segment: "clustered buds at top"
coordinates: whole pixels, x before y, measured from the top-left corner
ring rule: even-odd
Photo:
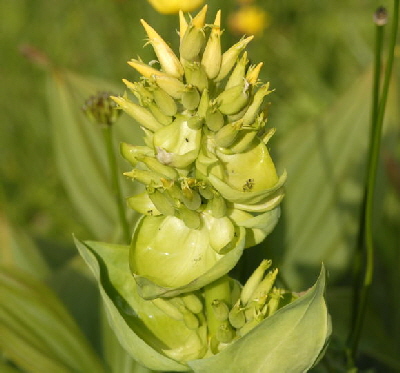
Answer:
[[[144,131],[145,146],[121,145],[122,156],[134,167],[124,175],[144,185],[144,191],[127,199],[129,206],[143,215],[136,225],[130,250],[130,267],[136,282],[139,295],[171,318],[183,323],[190,348],[165,350],[165,354],[181,362],[203,356],[208,351],[215,353],[245,334],[279,307],[284,292],[273,286],[277,271],[265,272],[272,263],[263,261],[242,289],[232,279],[232,295],[214,298],[204,312],[204,287],[225,276],[238,263],[244,249],[258,244],[272,231],[280,215],[279,204],[283,197],[285,174],[278,176],[266,144],[275,131],[266,129],[266,120],[263,105],[265,97],[271,92],[268,84],[259,83],[259,75],[262,64],[250,65],[245,49],[253,36],[244,38],[223,53],[221,49],[220,10],[211,25],[205,22],[207,6],[189,20],[180,11],[180,53],[178,57],[152,27],[141,20],[159,62],[159,70],[140,60],[132,60],[128,63],[142,75],[140,82],[124,82],[131,96],[112,97],[116,104],[137,121]]]

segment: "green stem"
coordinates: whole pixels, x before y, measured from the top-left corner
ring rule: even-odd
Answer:
[[[215,336],[218,328],[221,323],[216,317],[212,306],[212,302],[217,299],[226,302],[231,307],[231,296],[229,278],[226,274],[224,276],[209,284],[204,287],[205,305],[205,309],[206,315],[209,334],[211,339]]]
[[[363,273],[361,273],[361,265],[359,271],[362,276],[361,290],[356,297],[352,329],[348,339],[347,348],[348,368],[351,369],[355,367],[354,361],[358,351],[360,337],[362,329],[371,285],[373,280],[374,264],[374,246],[372,229],[374,192],[379,159],[382,129],[389,87],[392,70],[398,25],[399,0],[394,0],[393,21],[389,50],[389,53],[382,90],[381,98],[379,100],[380,70],[380,66],[383,32],[383,26],[376,26],[376,39],[375,62],[372,107],[371,130],[368,156],[366,186],[365,185],[359,231],[359,251],[363,253],[365,268]]]
[[[126,213],[122,195],[121,190],[119,179],[120,176],[118,170],[116,157],[114,151],[113,143],[112,126],[108,125],[103,127],[103,132],[105,145],[107,150],[107,154],[109,166],[112,185],[112,190],[115,197],[118,211],[118,215],[122,229],[123,237],[125,243],[130,243],[130,236],[129,225],[126,217]]]

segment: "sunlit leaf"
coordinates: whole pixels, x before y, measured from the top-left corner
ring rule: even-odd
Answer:
[[[96,126],[85,117],[81,109],[86,99],[100,91],[110,91],[117,95],[121,93],[121,88],[117,88],[106,82],[82,76],[66,71],[56,70],[49,76],[48,85],[48,98],[53,129],[54,149],[59,172],[70,199],[76,208],[80,221],[86,225],[97,239],[114,239],[120,233],[117,229],[118,225],[117,207],[111,185],[104,141],[100,126]],[[137,187],[129,182],[129,193],[126,189],[128,182],[122,178],[122,172],[129,169],[118,154],[119,150],[118,144],[121,140],[135,144],[139,144],[142,134],[139,126],[126,116],[122,116],[114,126],[115,142],[115,149],[120,165],[121,182],[125,188],[123,194],[126,198],[134,193]]]
[[[285,278],[289,284],[295,284],[299,289],[312,279],[312,268],[317,268],[321,262],[325,263],[332,279],[341,274],[347,268],[355,243],[357,230],[358,212],[361,199],[369,129],[371,73],[367,72],[319,118],[311,122],[299,124],[281,135],[272,146],[276,150],[278,169],[287,169],[286,195],[282,204],[282,219],[278,229],[281,233],[275,234],[271,246],[278,253],[284,253],[280,267]]]
[[[26,371],[34,373],[51,372],[69,373],[73,371],[84,373],[88,372],[101,373],[105,372],[103,364],[95,354],[69,314],[61,303],[49,289],[30,275],[16,270],[2,269],[0,273],[0,348],[4,356]]]
[[[330,334],[330,321],[323,295],[325,286],[325,270],[323,269],[317,282],[308,292],[292,303],[282,308],[273,315],[266,319],[249,333],[229,346],[213,357],[189,362],[189,364],[196,373],[217,373],[221,372],[240,373],[248,372],[269,373],[283,372],[292,373],[306,372],[311,368],[325,344]]]

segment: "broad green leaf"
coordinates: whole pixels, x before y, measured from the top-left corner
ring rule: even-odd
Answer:
[[[69,373],[74,372],[85,372],[101,373],[105,372],[104,366],[93,351],[69,314],[61,303],[49,289],[30,275],[20,271],[3,268],[0,273],[0,348],[3,354],[17,365],[26,371],[34,373],[51,372]]]
[[[318,119],[307,123],[300,123],[278,137],[271,147],[275,150],[278,169],[287,169],[288,178],[285,186],[286,192],[282,207],[282,219],[270,245],[277,254],[285,252],[280,265],[281,272],[289,284],[295,284],[299,289],[310,280],[311,270],[324,262],[333,280],[347,268],[354,248],[357,231],[358,212],[361,199],[369,126],[371,73],[367,72]],[[397,117],[392,114],[387,116],[388,121]],[[278,128],[277,134],[280,134],[279,123],[274,123]],[[392,101],[392,113],[394,106],[399,104]]]
[[[194,334],[183,328],[183,322],[169,318],[149,301],[144,300],[138,295],[135,281],[129,269],[129,246],[115,245],[96,242],[83,242],[76,240],[77,248],[92,271],[98,283],[110,325],[116,334],[119,341],[124,348],[135,360],[153,370],[180,371],[188,371],[188,367],[173,360],[159,352],[167,348],[177,348],[184,340],[189,341]]]
[[[51,270],[45,260],[39,249],[28,235],[27,233],[16,227],[12,226],[5,215],[0,214],[0,265],[10,267],[17,267],[29,273],[37,278],[45,279],[51,272]]]
[[[117,94],[121,93],[121,88],[117,88],[106,82],[82,76],[66,71],[56,70],[49,76],[48,87],[48,99],[53,129],[53,137],[56,160],[60,175],[70,199],[77,210],[79,218],[90,230],[95,238],[112,240],[120,233],[118,229],[117,205],[112,191],[105,146],[101,128],[88,120],[82,112],[81,108],[87,98],[101,91],[109,91]],[[120,156],[118,142],[125,141],[139,145],[142,134],[139,126],[130,118],[123,115],[112,128],[115,135],[115,150],[120,163],[121,183],[124,188],[123,195],[127,197],[138,190],[137,184],[128,183],[122,176],[123,172],[129,169]],[[126,189],[129,184],[129,193]]]
[[[314,286],[294,302],[282,308],[274,314],[266,319],[250,332],[214,356],[209,358],[188,362],[195,373],[218,373],[222,371],[232,373],[274,373],[278,372],[297,373],[308,371],[313,365],[325,345],[330,334],[330,320],[323,295],[325,286],[325,271],[323,268],[318,280]]]

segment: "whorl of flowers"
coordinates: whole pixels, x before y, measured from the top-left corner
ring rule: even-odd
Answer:
[[[133,96],[113,97],[114,101],[143,127],[145,146],[135,146],[124,143],[121,147],[122,154],[134,168],[125,175],[146,186],[143,192],[128,199],[129,206],[143,215],[135,227],[130,252],[130,266],[143,302],[149,302],[164,315],[181,323],[174,326],[174,346],[164,340],[169,349],[163,349],[165,354],[179,361],[185,361],[216,353],[225,346],[245,334],[279,307],[283,292],[273,286],[277,269],[264,274],[271,265],[271,261],[263,261],[243,287],[226,275],[236,265],[244,250],[262,241],[273,229],[279,217],[279,205],[283,197],[284,175],[279,178],[266,146],[274,131],[266,127],[266,115],[263,109],[263,101],[271,91],[268,84],[261,83],[258,78],[262,63],[250,65],[245,49],[253,36],[243,38],[225,52],[221,51],[220,11],[212,24],[205,24],[206,6],[196,16],[188,20],[180,13],[180,44],[178,57],[153,28],[141,20],[158,60],[158,64],[134,59],[128,63],[142,75],[139,82],[123,81]],[[165,335],[172,332],[164,329]]]

